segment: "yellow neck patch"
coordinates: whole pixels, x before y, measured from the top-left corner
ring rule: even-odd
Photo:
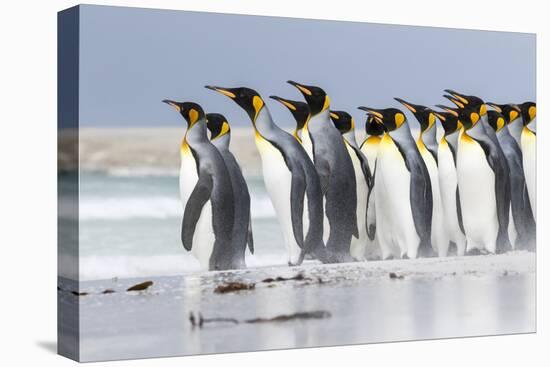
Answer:
[[[504,127],[505,123],[504,119],[502,117],[498,117],[496,123],[497,127],[496,131],[498,131],[502,129]]]
[[[482,104],[480,108],[480,115],[483,116],[487,113],[487,108],[485,104]]]
[[[473,112],[470,114],[470,118],[473,126],[479,121],[480,117],[481,116],[477,113]]]
[[[528,111],[529,116],[530,120],[530,121],[534,119],[536,116],[536,108],[535,106],[531,106]]]
[[[326,110],[330,108],[330,100],[327,94],[325,97],[324,105],[323,106],[322,111]]]
[[[229,124],[225,121],[224,121],[220,130],[220,133],[215,137],[213,137],[213,140],[218,138],[226,134],[230,131],[230,127]]]
[[[198,119],[199,115],[198,111],[192,108],[193,109],[190,109],[188,114],[190,122],[190,125],[193,125]]]
[[[255,112],[254,121],[255,121],[261,109],[263,108],[264,104],[263,100],[258,96],[257,95],[253,97],[252,103],[255,110]]]
[[[519,115],[519,113],[517,111],[513,110],[511,110],[509,114],[509,122],[513,122]]]
[[[396,128],[400,128],[401,126],[405,121],[405,116],[401,113],[397,113],[395,116],[395,120]]]
[[[429,128],[430,128],[435,124],[436,118],[434,114],[430,112],[428,120],[429,124]]]

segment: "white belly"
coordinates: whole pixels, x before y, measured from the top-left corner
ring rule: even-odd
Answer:
[[[410,174],[405,165],[404,160],[399,151],[389,136],[385,135],[380,144],[378,151],[374,190],[375,194],[377,236],[381,249],[382,257],[386,258],[390,256],[401,257],[406,254],[411,258],[416,258],[420,239],[415,229],[410,202]]]
[[[446,229],[448,238],[456,244],[458,255],[463,255],[465,251],[466,239],[460,228],[457,207],[456,195],[458,183],[456,169],[452,153],[446,141],[439,144],[438,155],[438,163],[439,185]]]
[[[459,141],[457,156],[457,177],[461,203],[463,223],[467,238],[468,250],[476,248],[481,250],[485,249],[493,254],[496,250],[496,241],[499,227],[497,214],[495,188],[495,176],[488,163],[483,150],[478,143],[467,137],[462,136]]]
[[[290,198],[291,194],[291,183],[292,175],[285,163],[284,159],[281,153],[266,140],[258,136],[256,138],[256,144],[261,156],[264,182],[277,216],[279,224],[281,228],[289,256],[289,262],[295,264],[297,263],[301,252],[300,248],[296,242],[292,225],[291,204]],[[304,223],[304,234],[307,229],[306,223]],[[304,212],[308,208],[304,206]]]
[[[358,232],[359,236],[358,238],[352,237],[350,248],[350,255],[357,260],[365,260],[365,252],[367,243],[366,220],[366,207],[368,192],[368,187],[361,166],[361,162],[352,147],[345,143],[353,164],[356,181],[357,209]]]
[[[302,145],[311,160],[313,161],[313,144],[310,135],[306,126],[302,131]]]
[[[432,217],[431,240],[434,251],[436,251],[439,257],[443,257],[447,256],[449,244],[449,239],[445,222],[440,190],[439,183],[438,167],[434,157],[426,147],[422,144],[418,144],[420,153],[426,165],[430,179],[432,191],[432,200],[433,204]]]
[[[536,135],[534,134],[526,128],[523,129],[521,137],[521,145],[523,156],[523,165],[526,183],[531,207],[533,211],[534,217],[536,221]]]
[[[361,147],[361,150],[365,155],[367,159],[371,172],[374,172],[376,160],[380,138],[374,136],[370,136]]]
[[[209,200],[204,206],[201,212],[201,215],[197,223],[193,239],[191,253],[199,262],[202,270],[208,270],[210,258],[213,250],[215,238],[212,225],[212,207]],[[183,211],[198,180],[197,167],[193,155],[188,151],[182,151],[179,182],[180,188],[180,195]]]

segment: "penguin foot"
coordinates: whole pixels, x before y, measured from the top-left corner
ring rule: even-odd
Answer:
[[[402,255],[401,258],[401,259],[405,259],[408,260],[409,258],[409,257],[406,253]]]
[[[476,256],[483,255],[483,254],[480,249],[475,248],[467,251],[465,255],[468,256]]]

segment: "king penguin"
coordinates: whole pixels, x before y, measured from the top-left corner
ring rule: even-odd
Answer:
[[[327,257],[323,241],[323,218],[322,193],[320,181],[313,164],[296,138],[279,128],[273,121],[270,113],[264,101],[256,91],[247,87],[225,88],[214,86],[206,86],[206,88],[213,90],[229,98],[239,105],[248,115],[254,128],[256,145],[261,157],[264,182],[275,209],[284,238],[288,253],[288,265],[298,265],[302,263],[306,253],[310,253],[323,262],[329,261]],[[307,224],[303,220],[304,204],[307,200]],[[308,225],[307,234],[304,240],[304,225]]]
[[[241,263],[243,268],[246,267],[245,258],[245,251],[248,243],[249,251],[253,254],[254,248],[251,221],[250,204],[250,196],[247,184],[244,178],[240,167],[236,159],[229,149],[231,136],[231,131],[230,126],[226,118],[222,115],[218,113],[208,113],[206,116],[207,127],[210,132],[210,140],[219,151],[222,156],[229,173],[235,202],[235,209],[232,239],[234,246],[236,250],[234,254],[236,263]]]
[[[527,187],[531,207],[536,221],[536,104],[533,102],[526,102],[520,105],[521,114],[523,122],[523,128],[521,134],[521,147],[523,155],[523,165]]]
[[[303,129],[303,143],[311,155],[320,179],[324,197],[326,247],[330,251],[334,261],[339,262],[348,262],[354,260],[350,253],[351,240],[353,236],[359,237],[357,225],[357,197],[356,182],[353,164],[345,145],[344,139],[330,120],[329,112],[330,106],[330,99],[323,89],[315,86],[304,85],[293,81],[287,82],[298,89],[304,97],[309,108],[310,116]]]
[[[302,137],[303,129],[306,123],[309,118],[309,109],[308,105],[304,102],[300,101],[295,101],[286,99],[276,96],[270,96],[270,98],[275,100],[286,106],[295,119],[296,125],[295,129],[294,129],[292,134],[302,145]]]
[[[433,253],[431,243],[432,201],[431,184],[428,170],[413,138],[405,116],[400,110],[395,108],[377,109],[366,107],[358,107],[374,116],[385,128],[385,132],[379,145],[374,176],[374,187],[376,214],[376,233],[380,246],[383,260],[391,257],[414,258],[421,256],[429,256]]]
[[[534,249],[534,245],[536,226],[528,195],[523,166],[523,157],[521,149],[517,142],[512,136],[508,128],[508,124],[519,117],[520,111],[516,105],[510,104],[505,104],[501,105],[494,103],[488,103],[495,111],[488,111],[488,123],[495,131],[508,163],[510,181],[511,199],[509,228],[508,232],[513,249],[526,249],[530,250]]]
[[[360,144],[360,149],[366,157],[372,173],[372,184],[367,201],[367,233],[369,238],[367,243],[366,256],[368,260],[376,260],[381,259],[381,252],[379,243],[377,239],[376,230],[376,217],[375,194],[374,186],[376,166],[376,159],[377,157],[379,144],[385,131],[384,125],[371,114],[367,114],[367,118],[365,124],[365,131],[366,135],[364,141]]]
[[[359,261],[366,260],[366,254],[369,237],[367,234],[367,202],[372,185],[372,174],[367,159],[357,145],[355,134],[355,123],[353,117],[348,113],[344,111],[330,111],[330,117],[335,126],[342,135],[349,155],[353,164],[356,182],[357,204],[357,222],[359,237],[352,237],[350,249],[350,253],[353,258]]]
[[[181,238],[184,248],[192,253],[199,261],[202,269],[217,270],[224,270],[242,267],[241,261],[235,253],[241,251],[232,240],[234,222],[235,204],[230,175],[221,154],[208,139],[205,115],[200,105],[190,102],[177,102],[170,100],[162,101],[175,108],[184,118],[187,122],[188,126],[180,148],[181,163],[179,183],[181,200],[184,210],[181,232]]]
[[[420,153],[425,163],[429,173],[431,183],[433,208],[432,216],[431,235],[431,242],[434,250],[439,257],[446,257],[449,249],[449,238],[445,223],[443,206],[440,192],[437,153],[438,147],[436,137],[436,118],[432,110],[425,106],[411,103],[399,98],[394,99],[405,106],[415,117],[420,125],[420,131],[416,143]]]
[[[459,257],[465,254],[466,246],[466,239],[462,219],[458,187],[456,165],[456,156],[458,144],[458,137],[462,128],[462,124],[458,118],[458,112],[454,111],[450,112],[433,112],[441,123],[444,133],[438,146],[437,156],[438,158],[438,172],[440,192],[448,238],[456,247],[456,253]]]
[[[510,241],[508,236],[510,199],[511,192],[510,187],[509,167],[504,153],[495,132],[488,124],[487,107],[485,103],[481,98],[469,95],[465,95],[449,89],[444,91],[450,94],[444,96],[456,105],[459,109],[460,118],[466,128],[466,120],[471,120],[473,117],[472,113],[477,113],[482,123],[472,122],[470,126],[475,128],[470,130],[476,137],[464,133],[466,142],[468,137],[472,138],[483,149],[489,164],[495,176],[494,184],[494,188],[497,211],[498,227],[498,234],[496,242],[496,251],[500,253],[511,249]],[[470,238],[468,238],[468,245],[470,248]],[[460,189],[460,178],[459,176],[459,191]],[[461,193],[461,202],[463,198]],[[464,215],[463,221],[466,220]]]

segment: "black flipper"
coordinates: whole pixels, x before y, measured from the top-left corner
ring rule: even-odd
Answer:
[[[472,137],[481,147],[484,151],[488,163],[495,175],[495,187],[497,214],[499,225],[499,229],[497,239],[497,253],[499,253],[510,250],[511,246],[508,235],[508,230],[510,206],[510,198],[511,194],[510,185],[509,168],[503,153],[499,145],[488,135],[489,139],[481,139]]]
[[[462,233],[465,234],[465,230],[464,230],[462,214],[461,207],[460,196],[458,187],[457,185],[456,194],[456,200],[457,216],[459,224],[459,227]]]
[[[247,238],[248,247],[252,255],[253,253],[254,255],[254,246],[253,235],[252,226],[252,222],[253,221],[249,220],[249,224]]]
[[[294,236],[299,247],[303,249],[303,222],[304,200],[306,188],[306,181],[302,170],[297,167],[292,171],[291,192],[291,217]]]
[[[431,182],[429,177],[429,173],[424,161],[421,156],[416,145],[408,147],[407,154],[404,146],[394,140],[394,142],[400,152],[411,175],[410,189],[410,199],[412,204],[413,211],[412,215],[417,233],[420,238],[420,243],[418,251],[420,256],[430,256],[434,253],[431,243],[431,228],[433,209],[433,202]]]
[[[213,181],[211,176],[206,174],[201,174],[199,179],[188,200],[185,207],[183,219],[182,221],[181,236],[182,243],[185,249],[189,251],[192,249],[192,242],[196,227],[196,225],[200,217],[202,209],[206,203],[210,198],[213,185]]]

